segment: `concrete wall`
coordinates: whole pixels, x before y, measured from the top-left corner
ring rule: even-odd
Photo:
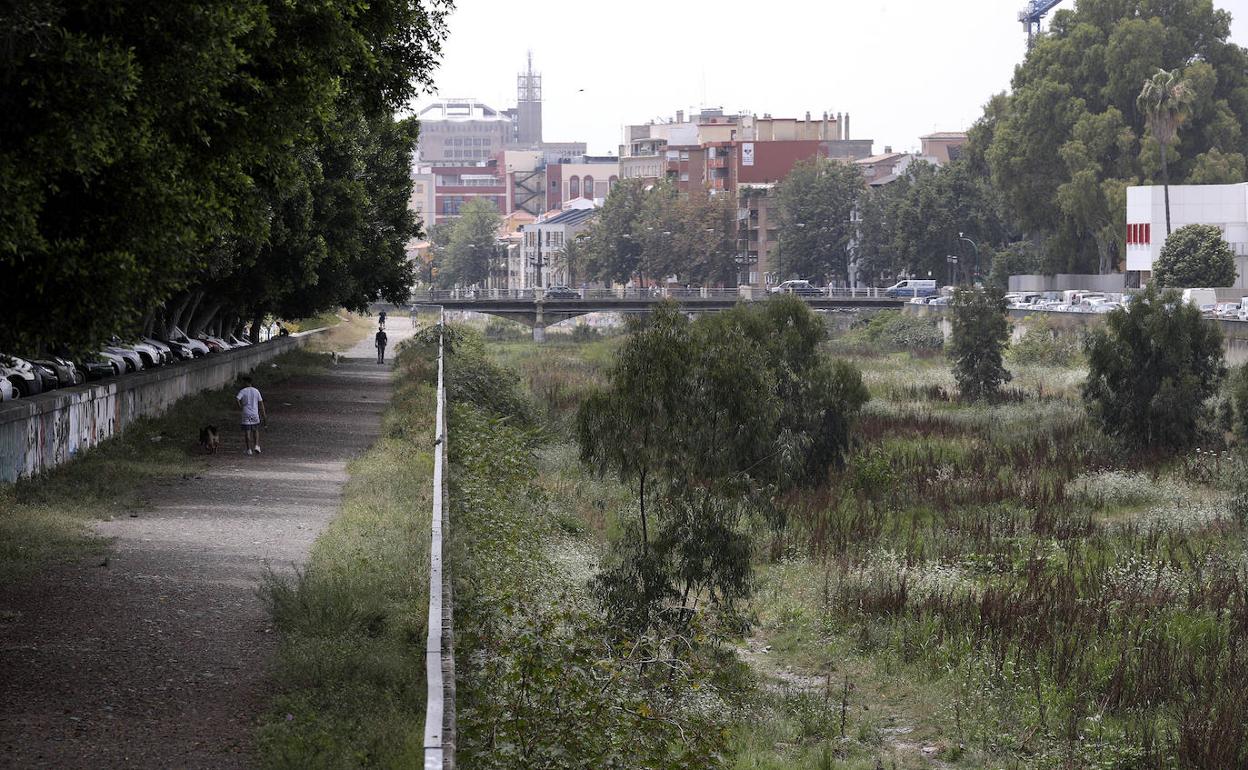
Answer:
[[[322,330],[314,330],[235,350],[215,354],[200,360],[169,365],[108,380],[54,391],[34,397],[0,403],[0,483],[12,482],[22,477],[29,477],[67,461],[78,454],[121,432],[135,419],[160,415],[183,397],[221,387],[266,361],[301,346]]]
[[[1109,274],[1067,274],[1045,275],[1011,275],[1008,280],[1009,292],[1041,292],[1080,289],[1091,291],[1122,293],[1126,286],[1126,276],[1122,273],[1113,273]]]

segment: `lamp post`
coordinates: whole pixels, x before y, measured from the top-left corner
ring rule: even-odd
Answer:
[[[975,260],[971,278],[972,287],[979,279],[979,254],[977,244],[972,240],[964,236],[962,232],[959,232],[959,240],[970,243],[974,251]]]

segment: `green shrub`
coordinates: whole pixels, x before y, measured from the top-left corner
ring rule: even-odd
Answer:
[[[1138,446],[1178,449],[1189,446],[1200,437],[1206,401],[1217,392],[1225,375],[1221,329],[1205,322],[1197,308],[1182,301],[1176,290],[1160,291],[1155,282],[1134,298],[1129,307],[1109,313],[1105,325],[1090,332],[1084,347],[1089,360],[1089,374],[1082,393],[1091,414],[1106,433]]]
[[[888,310],[877,313],[857,324],[843,339],[845,343],[881,351],[937,351],[943,348],[944,337],[936,321],[932,318],[913,315],[900,310]]]
[[[1007,356],[1011,362],[1024,365],[1069,366],[1077,362],[1081,357],[1081,342],[1076,334],[1058,329],[1054,321],[1046,316],[1027,316],[1023,322],[1027,329],[1021,339],[1011,344],[1007,352]]]
[[[1237,368],[1229,380],[1229,398],[1227,402],[1229,405],[1230,429],[1241,442],[1248,443],[1248,363]]]

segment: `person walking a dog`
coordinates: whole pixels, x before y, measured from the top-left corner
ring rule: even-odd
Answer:
[[[261,450],[258,440],[260,427],[267,418],[263,397],[259,390],[253,386],[251,376],[245,374],[240,378],[244,387],[237,394],[236,399],[242,411],[240,424],[242,431],[247,455],[260,454]]]
[[[383,328],[379,328],[375,336],[375,343],[377,351],[377,364],[383,364],[384,362],[385,350],[388,338]]]

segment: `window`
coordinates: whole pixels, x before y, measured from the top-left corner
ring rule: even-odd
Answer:
[[[689,182],[689,174],[686,172],[684,172],[679,175],[679,181],[684,182]]]
[[[584,197],[591,199],[594,197],[594,180],[592,176],[586,175],[583,182],[584,190]]]
[[[569,180],[569,199],[580,197],[580,178],[577,176],[572,176]]]

